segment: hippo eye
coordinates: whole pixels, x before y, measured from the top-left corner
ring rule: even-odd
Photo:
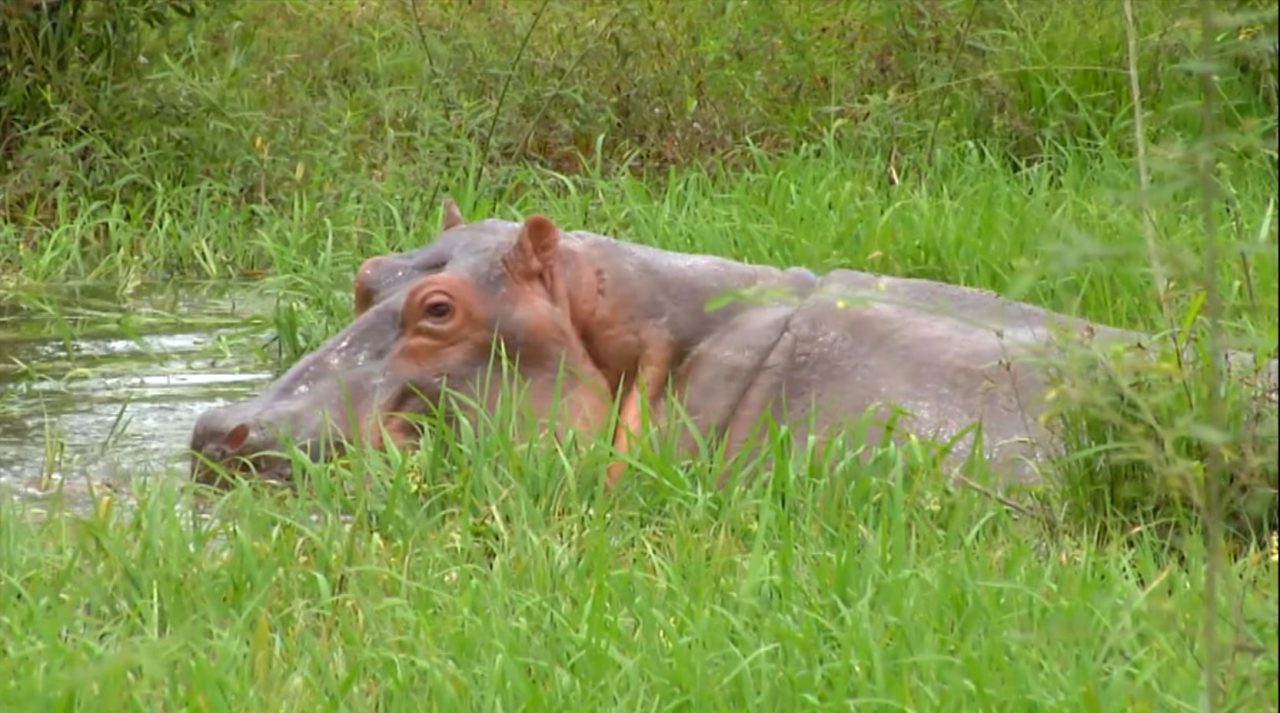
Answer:
[[[424,317],[432,321],[441,322],[448,320],[452,316],[454,308],[450,302],[443,300],[435,300],[426,304],[423,311]]]
[[[456,321],[457,313],[457,305],[452,295],[442,290],[436,289],[429,291],[417,298],[417,308],[407,307],[403,314],[406,318],[416,321],[418,330],[426,334],[437,334],[442,330],[448,328]],[[411,324],[406,324],[403,328],[407,331],[413,331],[415,327]]]

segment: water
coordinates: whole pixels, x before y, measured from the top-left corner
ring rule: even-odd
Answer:
[[[272,379],[265,358],[270,304],[246,286],[173,283],[137,291],[126,298],[116,298],[111,290],[88,288],[65,289],[13,296],[0,291],[0,496],[41,502],[58,491],[71,508],[90,508],[97,491],[123,491],[134,476],[185,477],[189,461],[185,451],[196,416],[207,408],[251,396]]]

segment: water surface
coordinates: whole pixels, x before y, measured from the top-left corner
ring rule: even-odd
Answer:
[[[146,287],[122,298],[107,288],[81,286],[21,293],[0,292],[0,496],[42,501],[59,491],[71,507],[88,507],[98,490],[121,490],[135,476],[182,477],[187,467],[186,447],[195,418],[204,409],[251,395],[272,379],[267,358],[270,302],[249,284],[208,284],[184,282]]]

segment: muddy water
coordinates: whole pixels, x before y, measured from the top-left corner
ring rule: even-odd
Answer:
[[[130,479],[140,476],[183,477],[187,467],[185,447],[198,412],[252,394],[270,380],[268,334],[271,303],[248,285],[213,285],[182,283],[137,290],[127,297],[117,297],[112,290],[83,288],[20,294],[0,292],[0,496],[40,502],[59,494],[58,500],[75,509],[90,508],[97,492],[126,490]]]

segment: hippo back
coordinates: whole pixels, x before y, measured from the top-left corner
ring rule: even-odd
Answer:
[[[765,305],[738,315],[698,346],[683,365],[675,382],[683,407],[701,432],[726,439],[730,452],[738,450],[760,426],[762,416],[787,425],[798,439],[814,435],[821,444],[843,433],[870,410],[885,419],[895,407],[904,411],[893,436],[899,440],[908,433],[945,442],[981,421],[985,452],[1001,470],[1018,480],[1035,478],[1034,463],[1055,448],[1040,420],[1047,383],[1033,360],[1035,350],[1061,329],[1076,331],[1084,322],[977,290],[914,279],[881,277],[852,271],[836,271],[824,277],[816,289],[798,305]],[[973,444],[970,435],[954,443],[949,458],[955,463],[969,455]],[[883,428],[871,426],[867,439],[880,439]]]

